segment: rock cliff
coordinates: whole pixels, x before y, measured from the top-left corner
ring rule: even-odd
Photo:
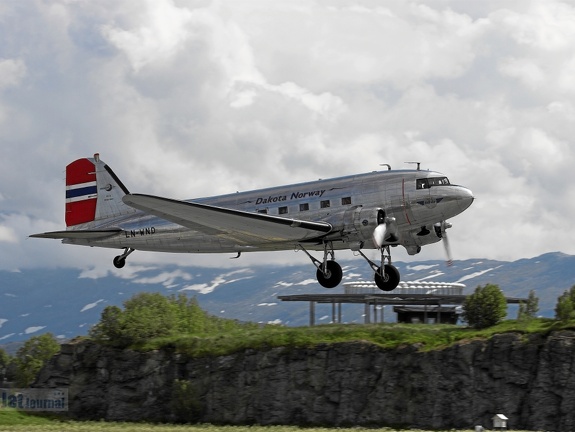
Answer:
[[[506,414],[509,428],[556,431],[575,431],[575,331],[561,331],[546,335],[527,336],[513,333],[498,335],[488,340],[473,340],[459,343],[444,349],[427,351],[416,345],[389,350],[364,341],[318,346],[312,349],[276,348],[261,351],[249,350],[222,357],[186,358],[179,354],[165,351],[139,352],[100,346],[88,341],[63,346],[61,351],[40,373],[35,387],[69,387],[70,416],[80,419],[171,421],[197,421],[215,423],[244,424],[359,425],[398,425],[431,429],[468,428],[479,424],[490,426],[492,416],[497,413]]]

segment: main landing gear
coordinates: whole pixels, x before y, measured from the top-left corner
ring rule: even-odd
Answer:
[[[340,284],[343,274],[342,268],[335,260],[333,246],[331,242],[326,242],[324,245],[324,253],[323,262],[313,257],[300,243],[299,247],[305,252],[317,269],[316,277],[321,286],[328,288],[333,288]],[[391,258],[389,246],[384,246],[380,249],[381,255],[381,265],[378,265],[369,259],[359,250],[359,254],[365,259],[374,271],[374,280],[379,289],[386,291],[392,291],[398,286],[400,279],[400,274],[396,267],[391,264]]]
[[[321,286],[328,288],[334,288],[341,282],[343,274],[342,268],[335,260],[335,255],[331,241],[324,243],[324,255],[323,262],[318,260],[309,253],[303,246],[299,245],[299,246],[308,256],[316,267],[317,268],[316,277]],[[332,259],[327,259],[329,255]]]
[[[392,291],[398,286],[400,279],[400,274],[396,267],[391,264],[390,246],[383,246],[380,248],[381,258],[381,265],[379,266],[366,257],[360,250],[358,252],[368,263],[374,271],[374,280],[379,289],[383,291]],[[384,264],[387,259],[388,263]]]
[[[126,259],[131,253],[135,251],[135,249],[128,247],[124,249],[124,253],[114,258],[113,261],[114,266],[119,269],[124,267],[126,263]]]

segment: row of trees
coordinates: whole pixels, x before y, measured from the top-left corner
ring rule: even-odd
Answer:
[[[483,287],[477,287],[474,293],[467,297],[463,305],[463,310],[462,319],[472,327],[479,328],[485,328],[496,324],[505,318],[507,308],[505,298],[502,292],[497,285],[489,284]],[[565,291],[557,300],[555,308],[555,319],[561,321],[575,320],[575,285]],[[527,320],[536,318],[539,307],[539,300],[536,296],[533,290],[531,290],[525,303],[520,303],[518,313],[518,320]]]

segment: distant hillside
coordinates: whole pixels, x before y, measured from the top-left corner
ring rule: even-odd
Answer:
[[[224,317],[257,322],[277,322],[292,326],[307,325],[309,321],[308,303],[282,302],[277,299],[278,295],[312,293],[343,292],[343,285],[328,292],[315,281],[315,269],[309,264],[292,266],[257,266],[223,270],[218,268],[164,266],[134,271],[128,279],[110,275],[102,278],[90,278],[78,269],[37,269],[18,272],[0,271],[0,344],[28,339],[31,335],[50,332],[64,339],[86,334],[91,326],[99,320],[101,311],[108,305],[120,305],[134,294],[143,291],[155,291],[169,294],[181,292],[197,297],[202,307],[213,314]],[[409,263],[395,262],[406,282],[419,280],[449,282],[461,282],[467,285],[466,293],[471,293],[476,286],[491,283],[499,284],[507,296],[524,297],[533,289],[540,299],[540,315],[552,318],[557,296],[575,284],[575,256],[558,253],[551,253],[534,258],[508,262],[480,259],[457,261],[450,268],[442,261],[430,261]],[[340,263],[344,266],[345,281],[356,280],[372,280],[373,274],[362,259]],[[347,305],[343,315],[346,321],[363,322],[361,306]],[[331,306],[319,305],[315,315],[320,322],[328,322],[331,316]],[[390,312],[385,315],[390,320],[394,318]],[[511,316],[515,317],[515,311],[510,310]]]

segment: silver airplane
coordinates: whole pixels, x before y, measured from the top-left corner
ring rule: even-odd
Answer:
[[[67,244],[123,249],[123,253],[113,259],[114,266],[122,269],[128,257],[134,250],[189,253],[235,253],[237,258],[244,252],[259,251],[300,250],[305,252],[317,269],[316,276],[319,283],[326,288],[336,287],[342,281],[342,268],[335,260],[335,250],[350,249],[365,259],[372,268],[377,286],[384,291],[394,290],[401,279],[398,270],[392,264],[390,247],[403,246],[410,256],[419,253],[422,246],[443,240],[451,263],[446,231],[452,225],[446,220],[464,212],[475,199],[469,188],[451,184],[447,177],[437,172],[421,170],[418,162],[417,169],[405,170],[387,170],[184,201],[149,195],[131,193],[96,153],[93,158],[78,159],[66,166],[66,230],[30,235],[36,238],[60,239]],[[380,262],[373,262],[362,251],[375,248],[380,251]],[[316,259],[309,251],[323,251],[323,259]]]

